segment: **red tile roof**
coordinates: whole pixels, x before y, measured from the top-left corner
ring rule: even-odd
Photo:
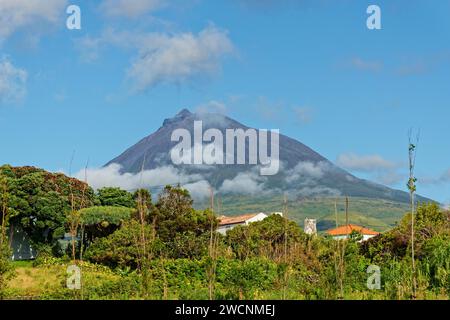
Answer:
[[[226,225],[243,223],[259,214],[257,213],[253,213],[255,214],[247,214],[239,216],[231,217],[223,216],[219,217],[219,225]]]
[[[329,235],[336,236],[343,235],[347,235],[351,234],[352,231],[356,231],[364,235],[377,235],[380,233],[373,230],[356,225],[350,224],[348,225],[340,226],[340,227],[326,231]]]

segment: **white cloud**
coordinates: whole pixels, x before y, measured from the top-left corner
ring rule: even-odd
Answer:
[[[294,107],[293,109],[296,119],[299,123],[304,124],[309,123],[312,119],[312,112],[311,108],[305,107]]]
[[[407,166],[399,162],[395,162],[384,159],[382,156],[374,154],[375,155],[359,155],[352,153],[348,153],[346,154],[342,154],[337,157],[336,164],[341,167],[348,170],[368,174],[372,180],[385,185],[394,186],[400,183],[407,178],[405,172],[402,172],[402,168]]]
[[[84,59],[90,61],[98,59],[100,48],[111,45],[138,52],[127,72],[127,76],[136,91],[144,91],[161,84],[182,84],[203,77],[210,77],[220,72],[222,59],[234,52],[234,47],[226,32],[213,26],[208,26],[197,34],[189,33],[179,33],[173,34],[153,32],[149,33],[117,32],[111,29],[107,30],[98,38],[86,37],[78,40],[78,45]]]
[[[228,193],[254,194],[264,192],[264,179],[260,176],[255,173],[251,172],[243,173],[242,172],[232,179],[225,180],[219,190],[219,192]]]
[[[166,5],[168,1],[164,0],[103,0],[101,4],[100,3],[100,8],[106,15],[111,16],[118,17],[135,18],[157,10]]]
[[[200,76],[210,76],[216,74],[220,69],[220,64],[221,60],[224,56],[233,52],[233,46],[225,31],[209,26],[197,35],[190,33],[184,33],[172,35],[162,34],[153,34],[148,36],[144,42],[140,43],[138,48],[139,52],[139,56],[133,63],[128,72],[129,78],[133,80],[136,90],[140,91],[148,89],[160,84],[180,84],[194,79]]]
[[[101,47],[103,43],[103,39],[101,38],[95,38],[88,36],[87,36],[80,39],[76,40],[76,48],[80,51],[81,55],[81,60],[85,62],[92,62],[98,59],[99,58],[99,54],[100,48]]]
[[[446,182],[450,182],[450,169],[449,169],[441,175],[441,180],[445,181]]]
[[[308,161],[303,162],[299,162],[294,168],[287,170],[286,175],[287,176],[286,181],[289,183],[296,181],[303,178],[308,180],[313,179],[320,179],[324,174],[329,167],[328,163],[322,162],[315,163]]]
[[[86,170],[87,183],[96,190],[103,187],[119,187],[126,190],[134,190],[140,188],[150,188],[158,186],[163,186],[169,184],[175,184],[180,183],[181,185],[202,179],[200,175],[186,175],[181,172],[172,166],[165,166],[150,170],[146,170],[141,173],[120,173],[121,167],[119,164],[114,163],[106,167]],[[85,180],[85,170],[81,170],[73,176],[81,180]]]
[[[19,101],[24,98],[26,92],[27,72],[23,69],[18,68],[13,65],[7,58],[2,58],[0,61],[0,103],[10,102],[14,102]]]
[[[342,167],[346,169],[351,170],[362,172],[372,172],[382,170],[393,169],[399,166],[396,163],[386,160],[379,155],[357,155],[353,153],[348,153],[339,155],[336,162],[338,166]]]
[[[200,105],[196,107],[195,112],[201,114],[209,113],[213,113],[226,114],[227,112],[227,107],[225,103],[218,101],[212,100],[208,102]]]
[[[121,173],[121,165],[114,163],[106,167],[89,169],[85,172],[84,168],[72,176],[83,181],[86,179],[88,184],[95,190],[105,187],[118,187],[130,191],[140,188],[151,188],[164,186],[170,184],[179,184],[190,192],[192,197],[196,200],[203,200],[210,196],[210,192],[211,184],[200,174],[193,174],[189,175],[184,173],[172,166],[165,166],[150,170],[145,170],[141,173]],[[234,179],[225,180],[219,190],[219,192],[232,193],[253,194],[263,192],[265,179],[261,177],[255,172],[239,173]]]
[[[403,65],[398,68],[397,67],[396,73],[401,76],[409,76],[420,75],[424,74],[429,71],[430,67],[425,64],[425,63],[420,62],[416,62],[408,65]]]
[[[450,169],[448,169],[441,174],[437,176],[431,177],[430,176],[426,177],[418,177],[420,183],[422,183],[428,185],[438,185],[443,184],[450,183]]]
[[[208,198],[210,195],[211,186],[210,185],[206,180],[201,180],[196,182],[190,183],[183,185],[183,188],[187,189],[190,193],[193,199],[202,200]]]
[[[275,119],[278,120],[281,118],[282,113],[284,110],[284,103],[281,101],[270,101],[267,97],[263,96],[259,96],[261,97],[258,97],[257,101],[254,107],[256,114],[260,116],[262,119],[267,120],[274,121]]]
[[[378,174],[375,178],[375,180],[383,184],[388,185],[395,185],[403,181],[407,181],[407,177],[405,174],[399,173],[394,170],[387,170],[386,172],[382,172]]]
[[[362,71],[377,72],[381,71],[383,68],[383,63],[382,63],[378,61],[372,61],[364,60],[358,57],[352,59],[350,63],[352,67]]]
[[[65,10],[64,9],[68,0],[0,0],[0,43],[19,30],[24,30],[28,28],[34,33],[36,32],[36,28],[40,28],[44,24],[55,24],[59,19],[64,17]]]
[[[84,169],[74,174],[74,177],[83,181],[86,179],[89,185],[96,190],[105,187],[118,187],[128,191],[132,191],[141,188],[148,188],[161,187],[167,185],[179,184],[190,192],[191,196],[196,200],[202,200],[210,196],[210,185],[201,175],[197,174],[188,175],[184,173],[172,166],[164,166],[150,170],[145,170],[141,173],[121,173],[121,165],[114,163],[106,167],[88,169],[85,173]]]
[[[342,194],[339,190],[327,187],[322,187],[318,186],[314,187],[308,187],[310,186],[302,188],[293,191],[293,195],[298,196],[304,197],[325,196],[339,196]]]

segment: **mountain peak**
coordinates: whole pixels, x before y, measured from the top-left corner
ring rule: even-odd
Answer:
[[[163,126],[165,126],[178,121],[183,120],[193,115],[188,109],[184,108],[173,117],[174,118],[165,119],[163,123]]]
[[[192,115],[192,113],[186,108],[182,109],[175,117],[184,117],[182,118]]]

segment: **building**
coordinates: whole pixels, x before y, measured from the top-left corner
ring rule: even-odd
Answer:
[[[10,236],[12,255],[11,259],[15,261],[20,260],[31,260],[36,258],[37,254],[36,250],[32,247],[30,238],[22,228],[17,226],[18,227],[11,225],[11,234]]]
[[[254,213],[252,214],[246,214],[244,215],[231,217],[227,216],[223,216],[219,217],[219,224],[217,230],[218,232],[222,234],[226,234],[227,231],[232,229],[237,226],[242,225],[247,225],[250,223],[254,222],[261,221],[268,217],[268,215],[264,213]],[[273,213],[276,214],[281,214],[279,213]]]
[[[360,233],[363,237],[362,241],[365,241],[379,234],[379,232],[363,227],[357,225],[349,224],[347,225],[342,226],[326,231],[327,234],[331,236],[335,239],[338,240],[343,239],[347,239],[352,232],[355,231]]]
[[[316,228],[317,223],[316,219],[310,219],[306,218],[304,224],[304,232],[309,235],[316,235],[317,233],[317,226]]]

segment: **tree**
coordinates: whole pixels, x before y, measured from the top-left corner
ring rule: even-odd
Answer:
[[[95,198],[93,190],[86,184],[76,179],[70,178],[62,174],[56,174],[32,167],[13,167],[6,165],[0,167],[0,175],[6,179],[9,188],[7,207],[9,217],[10,225],[21,227],[30,237],[35,246],[54,245],[57,239],[64,235],[67,217],[72,207],[92,206],[95,202]]]
[[[0,299],[3,299],[4,291],[6,287],[7,281],[12,275],[11,271],[13,270],[12,264],[10,263],[11,251],[9,247],[8,239],[6,231],[8,224],[9,217],[8,210],[8,199],[9,195],[8,190],[7,179],[0,175],[0,213],[1,217],[0,224],[1,222],[0,244]]]
[[[137,189],[133,194],[133,199],[136,203],[136,204],[138,211],[140,206],[145,210],[149,212],[153,209],[154,206],[152,202],[152,197],[150,191],[146,189]]]
[[[119,206],[131,208],[135,208],[135,202],[132,194],[125,190],[118,188],[106,187],[98,190],[98,199],[102,206]]]
[[[136,269],[138,268],[141,261],[141,248],[137,245],[141,236],[141,226],[139,222],[135,220],[130,220],[123,223],[122,227],[109,236],[101,238],[97,238],[88,248],[85,254],[85,258],[93,262],[103,264],[114,268],[118,267],[122,268],[129,267]],[[152,231],[150,227],[146,225],[145,230],[145,239],[147,239],[146,247],[156,252],[159,252],[162,246],[160,242],[157,241],[153,242],[150,241]]]
[[[65,230],[65,225],[67,221],[67,215],[70,211],[69,205],[56,191],[51,191],[45,194],[39,194],[36,198],[35,202],[33,205],[33,214],[26,216],[22,216],[20,221],[22,226],[29,236],[30,236],[34,243],[41,243],[50,244],[60,237],[64,236]]]
[[[210,222],[211,220],[208,213],[210,211],[197,211],[192,208],[193,201],[188,191],[178,186],[179,187],[166,186],[163,191],[159,196],[156,206],[158,214],[157,221],[155,226],[159,237],[165,242],[170,242],[175,238],[176,234],[190,231],[197,235],[207,232],[210,228]]]
[[[414,244],[415,237],[414,228],[415,206],[415,202],[416,184],[417,180],[414,175],[415,166],[416,160],[416,150],[419,138],[418,134],[416,140],[413,144],[412,137],[412,131],[409,134],[409,145],[408,149],[409,165],[409,179],[407,185],[410,195],[411,219],[411,247],[412,269],[412,297],[414,298],[416,297],[417,283],[416,275],[415,254],[415,242]]]
[[[252,223],[247,226],[238,226],[228,231],[226,235],[226,243],[231,247],[238,258],[243,259],[263,255],[269,258],[285,261],[285,247],[293,248],[293,244],[301,242],[306,239],[306,235],[302,231],[298,224],[279,215],[272,215],[263,220]]]
[[[91,242],[97,238],[108,236],[117,230],[126,221],[130,220],[135,214],[135,209],[123,207],[96,206],[94,207],[86,208],[79,211],[80,217],[80,223],[85,231],[86,234],[85,239]]]
[[[257,290],[263,290],[269,288],[272,284],[276,276],[276,264],[269,260],[254,258],[242,261],[234,260],[228,260],[219,264],[217,272],[219,281],[228,285],[230,288],[231,299],[254,299]]]
[[[139,240],[137,244],[140,248],[139,259],[138,265],[140,269],[142,277],[143,287],[142,286],[144,298],[148,296],[149,284],[149,274],[148,269],[150,260],[153,256],[153,252],[147,246],[147,241],[150,241],[151,246],[154,242],[155,236],[154,222],[155,224],[155,218],[153,218],[153,223],[152,223],[150,239],[147,238],[146,233],[147,221],[150,211],[153,206],[150,192],[145,189],[139,189],[134,193],[133,198],[135,200],[137,209],[137,217],[140,223],[140,235]],[[141,173],[144,167],[144,162],[143,164]]]

